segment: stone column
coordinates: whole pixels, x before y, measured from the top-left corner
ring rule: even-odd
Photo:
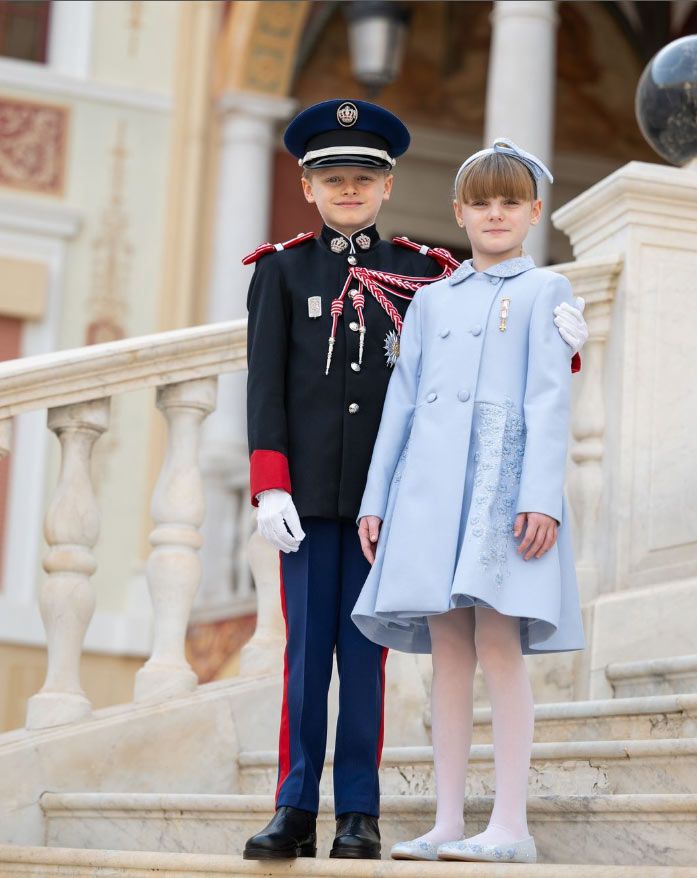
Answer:
[[[277,142],[277,125],[291,116],[295,103],[289,99],[229,91],[219,101],[221,141],[212,269],[208,300],[207,323],[246,317],[246,293],[254,268],[241,265],[241,258],[268,238],[269,232],[274,148]],[[236,555],[243,551],[249,534],[247,523],[243,534],[240,527],[239,504],[248,501],[246,490],[248,471],[245,405],[246,373],[235,373],[220,377],[217,409],[206,424],[202,463],[206,493],[207,516],[203,529],[203,581],[196,608],[219,607],[221,617],[236,609]]]
[[[51,13],[49,33],[48,62],[51,68],[60,73],[81,78],[89,77],[91,61],[93,15],[94,9],[93,0],[54,0],[51,4]]]
[[[490,146],[495,137],[508,137],[522,148],[537,155],[552,170],[556,68],[556,38],[557,16],[555,0],[498,0],[494,4],[486,99],[485,146]],[[546,179],[538,183],[538,192],[545,205],[544,220],[530,231],[525,247],[539,265],[546,265],[550,214],[549,185]]]

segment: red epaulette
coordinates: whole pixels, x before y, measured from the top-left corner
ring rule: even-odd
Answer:
[[[245,265],[253,264],[264,255],[276,251],[280,251],[294,247],[315,237],[315,233],[310,232],[308,233],[302,233],[284,242],[275,244],[269,243],[262,244],[249,254],[242,259],[242,263]]]
[[[404,236],[393,237],[393,243],[432,257],[443,267],[448,267],[453,270],[459,267],[459,263],[446,248],[434,248],[414,242]]]

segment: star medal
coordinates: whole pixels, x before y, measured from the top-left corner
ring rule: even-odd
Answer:
[[[386,334],[384,345],[386,359],[388,367],[393,368],[396,363],[400,353],[400,338],[395,330],[391,330]]]

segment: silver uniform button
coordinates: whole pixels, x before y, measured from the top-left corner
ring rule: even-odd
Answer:
[[[358,322],[352,321],[349,325],[350,330],[356,332],[359,330],[359,326]]]
[[[361,366],[356,362],[352,362],[351,365],[351,369],[355,372],[360,372],[361,368]]]
[[[349,298],[353,299],[357,294],[358,291],[354,289],[350,290],[349,290],[348,294]]]
[[[353,266],[357,265],[357,260],[355,256],[351,255],[350,254],[347,258],[348,263]]]
[[[356,403],[352,403],[348,406],[348,410],[350,414],[354,414],[358,413],[359,409],[359,405]]]
[[[478,336],[480,335],[482,331],[482,327],[480,325],[476,325],[472,327],[470,331],[473,336]]]
[[[470,392],[466,390],[462,390],[457,393],[458,399],[462,402],[467,402],[470,398]]]

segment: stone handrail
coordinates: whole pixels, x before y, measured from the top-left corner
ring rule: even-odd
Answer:
[[[11,453],[12,417],[31,410],[48,408],[47,426],[61,441],[61,463],[58,483],[47,510],[44,527],[48,549],[42,562],[47,575],[40,588],[39,605],[47,634],[48,670],[43,688],[28,701],[27,728],[44,728],[85,719],[93,710],[80,684],[80,661],[84,636],[95,609],[95,595],[90,579],[96,567],[93,549],[99,537],[100,517],[90,472],[93,447],[109,426],[110,397],[129,391],[157,387],[157,404],[168,423],[167,451],[152,499],[152,514],[155,524],[149,540],[153,546],[145,572],[154,608],[154,645],[152,655],[136,676],[135,700],[169,697],[193,689],[198,682],[184,655],[186,630],[201,574],[198,554],[204,510],[203,489],[198,453],[202,422],[215,406],[218,374],[246,368],[246,320],[190,328],[0,363],[0,459]]]
[[[238,320],[177,330],[9,361],[0,364],[0,421],[25,411],[71,404],[111,396],[132,390],[181,382],[246,368],[246,320]]]

